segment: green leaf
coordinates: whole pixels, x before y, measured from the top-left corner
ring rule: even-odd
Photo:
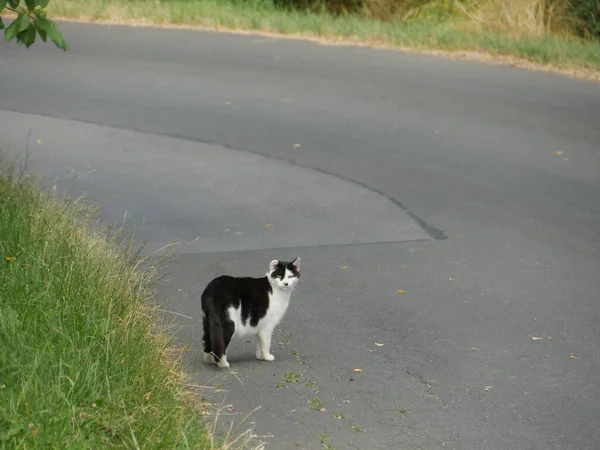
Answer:
[[[9,42],[15,38],[19,32],[19,28],[18,19],[14,21],[4,30],[4,33],[5,41]]]
[[[24,14],[19,14],[19,15],[15,21],[16,22],[18,22],[18,31],[19,33],[24,31],[31,25],[30,20],[28,16]]]
[[[58,30],[53,22],[43,17],[38,16],[35,22],[36,22],[37,28],[47,35],[54,43],[57,47],[63,49],[64,51],[68,50],[68,46],[64,40],[63,36]]]
[[[36,28],[32,23],[28,28],[17,35],[17,40],[28,48],[35,42],[36,36]]]
[[[7,1],[8,0],[0,0],[0,11],[1,11],[6,7]]]
[[[8,1],[13,9],[18,7],[20,2],[20,0],[8,0]]]
[[[27,9],[32,10],[37,6],[35,0],[25,0],[25,2]]]
[[[48,41],[47,40],[47,33],[43,30],[38,27],[40,26],[37,26],[37,20],[36,22],[36,28],[39,35],[44,42]]]
[[[35,0],[36,5],[42,8],[44,8],[48,6],[49,2],[49,0]]]
[[[0,18],[0,30],[4,29],[4,27],[5,29],[4,24],[1,17]]]

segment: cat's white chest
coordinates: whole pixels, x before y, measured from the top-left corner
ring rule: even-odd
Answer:
[[[256,327],[251,326],[252,316],[244,324],[242,321],[241,312],[241,308],[229,307],[228,312],[229,318],[234,322],[235,326],[234,337],[242,337],[256,334],[262,329],[268,329],[273,330],[282,319],[289,305],[290,297],[290,292],[283,292],[276,289],[269,297],[269,307],[265,316],[260,319]]]
[[[270,296],[270,305],[266,315],[261,321],[265,324],[260,324],[261,326],[274,328],[282,319],[289,305],[290,297],[290,292],[274,291]]]

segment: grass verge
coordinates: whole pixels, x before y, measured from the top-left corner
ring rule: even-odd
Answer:
[[[221,30],[246,30],[333,41],[395,47],[420,51],[439,51],[465,58],[490,60],[490,54],[499,62],[520,65],[518,61],[524,61],[542,66],[523,65],[529,68],[563,71],[593,79],[600,79],[600,42],[550,34],[522,34],[515,36],[507,32],[475,26],[455,15],[453,19],[441,19],[432,14],[405,20],[398,19],[388,21],[376,20],[362,14],[335,15],[307,10],[284,9],[274,6],[273,1],[259,0],[252,1],[234,0],[85,0],[53,0],[50,5],[52,17],[90,21],[142,25],[164,25],[191,26]]]
[[[2,161],[0,155],[0,448],[34,448],[86,449],[117,448],[233,448],[215,441],[206,426],[201,405],[185,384],[179,361],[174,355],[167,335],[156,327],[157,313],[149,305],[157,264],[143,258],[119,232],[99,231],[94,227],[92,211],[82,203],[66,201],[52,190],[40,191],[28,175],[20,175]]]

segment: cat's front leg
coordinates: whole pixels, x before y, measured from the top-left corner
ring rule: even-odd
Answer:
[[[257,336],[258,338],[258,342],[256,354],[256,358],[260,360],[268,361],[272,361],[276,358],[270,352],[271,337],[273,330],[271,329],[266,329],[258,332]]]

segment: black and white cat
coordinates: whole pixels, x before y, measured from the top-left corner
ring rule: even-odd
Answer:
[[[299,281],[300,257],[290,262],[273,260],[265,277],[260,278],[221,276],[214,279],[208,284],[202,295],[204,358],[205,362],[215,364],[222,368],[230,367],[226,355],[227,348],[233,336],[240,337],[251,335],[257,335],[256,359],[272,362],[276,358],[270,353],[271,335],[283,317],[288,307],[291,294]]]

